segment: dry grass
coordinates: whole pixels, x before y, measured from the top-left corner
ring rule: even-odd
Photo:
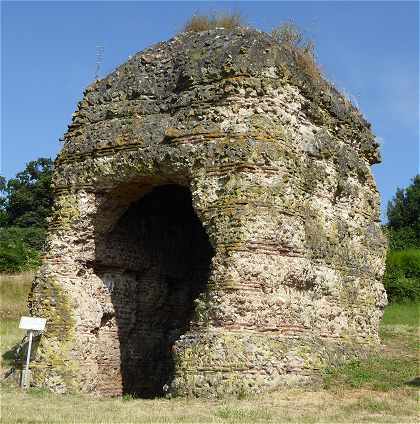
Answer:
[[[27,302],[28,295],[34,275],[33,271],[19,274],[0,274],[0,352],[2,356],[0,362],[0,371],[1,375],[12,365],[12,357],[11,350],[23,337],[25,332],[18,328],[20,316],[28,315]]]
[[[0,274],[0,319],[3,320],[17,319],[21,316],[27,313],[27,306],[26,301],[34,274],[33,272],[26,272],[21,274]]]
[[[302,30],[295,24],[291,22],[286,22],[272,30],[271,36],[280,44],[294,55],[296,62],[300,69],[309,77],[314,80],[320,80],[322,77],[322,72],[318,63],[317,65],[315,54],[315,45],[313,41],[305,36]]]
[[[286,22],[273,29],[271,34],[281,45],[292,53],[299,68],[311,79],[317,81],[321,80],[322,76],[322,72],[320,67],[315,58],[315,46],[313,41],[307,38],[295,23]],[[219,28],[223,28],[229,30],[245,26],[244,18],[238,13],[219,13],[210,15],[194,15],[184,24],[183,32],[199,32]]]
[[[34,389],[24,392],[7,382],[2,383],[1,406],[1,422],[12,424],[53,423],[57,424],[134,423],[335,423],[411,423],[419,421],[419,405],[416,387],[405,384],[407,376],[415,377],[418,360],[418,324],[417,317],[418,305],[390,306],[382,327],[385,344],[384,352],[377,359],[377,364],[363,360],[356,368],[347,366],[339,369],[336,377],[330,376],[328,390],[322,389],[317,390],[289,389],[253,397],[215,401],[192,399],[160,399],[148,400],[127,398],[99,399],[83,395],[56,395],[40,389]],[[2,321],[0,328],[2,354],[22,338],[22,332],[17,329],[18,323],[17,319]],[[26,275],[24,279],[14,278],[14,284],[21,285],[19,289],[10,285],[10,278],[0,278],[0,284],[7,280],[7,287],[13,294],[5,294],[24,309],[31,277]],[[400,369],[402,361],[411,361],[406,369]],[[3,288],[2,294],[8,292]]]
[[[205,31],[218,28],[223,28],[228,30],[232,30],[236,28],[244,26],[244,21],[242,17],[239,13],[218,13],[220,14],[206,15],[195,15],[190,18],[186,23],[183,29],[183,32],[198,32]]]
[[[299,423],[357,423],[361,422],[382,423],[410,423],[416,420],[417,399],[413,390],[403,389],[385,393],[375,393],[363,390],[330,392],[322,390],[318,391],[289,390],[241,400],[217,401],[190,399],[154,400],[131,399],[108,399],[102,400],[76,395],[56,395],[43,391],[31,389],[27,394],[19,390],[5,387],[2,394],[2,423],[54,423],[58,424],[71,423],[239,423],[280,423],[284,422]]]

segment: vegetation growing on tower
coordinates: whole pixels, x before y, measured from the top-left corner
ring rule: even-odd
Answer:
[[[245,26],[245,22],[242,16],[238,13],[217,13],[219,14],[205,15],[194,15],[184,24],[183,32],[199,32],[219,28],[229,29],[233,29]]]
[[[297,63],[304,72],[310,77],[315,80],[321,79],[321,71],[319,66],[316,62],[315,55],[315,45],[314,41],[306,37],[303,31],[295,24],[291,22],[286,22],[273,29],[271,34],[278,43],[292,53]]]

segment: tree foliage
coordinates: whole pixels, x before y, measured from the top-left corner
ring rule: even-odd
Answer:
[[[5,197],[0,195],[0,227],[7,225],[7,213],[5,208],[6,204],[6,199]],[[0,193],[5,193],[6,185],[6,179],[2,176],[0,176]]]
[[[47,158],[40,158],[28,163],[23,171],[18,173],[15,177],[6,182],[4,177],[0,177],[0,190],[3,194],[0,200],[0,226],[36,227],[45,228],[47,225],[47,218],[50,213],[52,205],[52,194],[51,183],[53,164],[52,160]]]
[[[420,175],[416,175],[412,180],[412,183],[405,189],[398,188],[395,197],[388,204],[387,214],[388,216],[388,228],[390,229],[391,247],[399,249],[413,247],[420,247]]]
[[[389,301],[393,302],[416,301],[420,300],[420,249],[407,249],[403,250],[389,251],[386,263],[386,271],[384,280],[384,284],[386,289]]]
[[[41,252],[44,246],[46,235],[47,219],[51,212],[52,202],[52,191],[51,184],[53,163],[51,159],[40,158],[28,163],[24,170],[8,181],[4,177],[0,177],[0,272],[19,272],[33,269],[40,265]]]
[[[0,272],[21,272],[33,269],[40,265],[42,245],[45,239],[45,230],[37,228],[4,227],[0,229]]]
[[[387,291],[389,301],[394,302],[399,302],[408,300],[417,301],[420,299],[420,175],[416,175],[412,180],[411,184],[405,189],[398,189],[394,198],[389,202],[387,211],[388,221],[386,228],[389,240],[389,250],[386,263],[386,270],[384,278],[384,284]]]

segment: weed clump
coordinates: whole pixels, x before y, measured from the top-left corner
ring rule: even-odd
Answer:
[[[292,53],[298,65],[307,76],[315,80],[319,80],[323,75],[319,66],[316,62],[315,53],[315,45],[313,40],[307,38],[298,26],[291,22],[285,22],[272,30],[271,35],[280,45]]]
[[[183,32],[198,32],[205,31],[218,28],[223,28],[228,30],[232,30],[244,26],[244,21],[241,15],[237,13],[218,13],[220,14],[206,15],[195,15],[190,18],[186,23],[183,29]]]

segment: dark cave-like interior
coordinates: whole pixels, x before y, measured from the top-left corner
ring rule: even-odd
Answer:
[[[123,393],[139,397],[151,397],[163,395],[173,376],[174,368],[172,349],[174,342],[187,331],[194,316],[194,300],[206,289],[213,252],[206,233],[192,206],[190,190],[181,186],[173,184],[156,187],[130,206],[108,233],[96,251],[102,277],[111,289],[114,315],[104,314],[101,325],[103,343],[113,343],[106,338],[118,338],[119,344]],[[103,366],[113,361],[103,361]]]

